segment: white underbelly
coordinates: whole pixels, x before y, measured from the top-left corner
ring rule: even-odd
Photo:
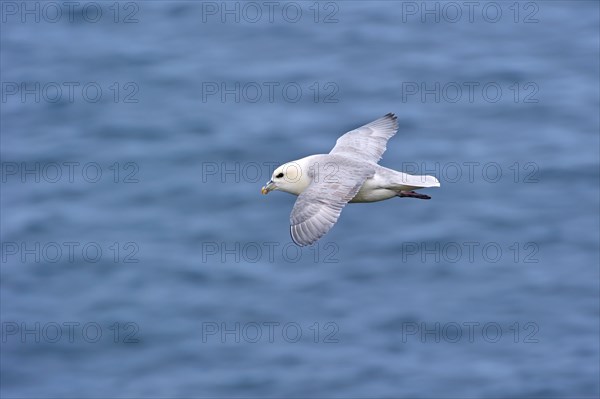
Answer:
[[[355,196],[350,202],[352,203],[363,202],[375,202],[389,199],[396,196],[397,192],[393,190],[382,187],[383,182],[379,181],[378,176],[376,175],[372,178],[370,178],[365,181],[358,192]]]

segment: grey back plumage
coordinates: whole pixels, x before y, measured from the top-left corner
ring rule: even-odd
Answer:
[[[300,246],[311,245],[330,230],[336,222],[343,208],[358,192],[366,179],[373,176],[377,167],[377,163],[381,158],[386,149],[387,142],[396,132],[398,128],[397,117],[391,113],[370,123],[349,132],[340,137],[329,154],[315,157],[312,165],[308,173],[312,180],[311,184],[298,197],[290,216],[290,231],[293,241]]]

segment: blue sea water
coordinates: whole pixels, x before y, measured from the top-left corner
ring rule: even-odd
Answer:
[[[600,393],[599,156],[599,6],[597,1],[461,2],[225,2],[163,1],[113,2],[48,3],[1,2],[1,224],[0,305],[2,326],[0,391],[3,398],[98,397],[451,397],[455,398],[598,397]],[[288,219],[295,197],[277,192],[261,197],[260,189],[278,163],[329,151],[339,135],[389,112],[397,113],[400,126],[381,163],[393,169],[437,175],[442,188],[427,190],[431,201],[404,199],[346,206],[336,226],[315,247],[298,249],[290,243]]]

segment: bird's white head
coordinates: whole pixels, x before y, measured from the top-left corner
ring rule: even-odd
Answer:
[[[304,191],[310,184],[312,180],[309,175],[310,159],[312,157],[306,157],[298,160],[289,162],[277,167],[273,173],[270,181],[261,189],[261,193],[266,195],[271,191],[278,190],[298,195]]]

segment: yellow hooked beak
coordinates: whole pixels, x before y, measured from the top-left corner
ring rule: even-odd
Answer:
[[[264,195],[268,194],[269,192],[274,190],[276,188],[275,184],[271,179],[266,185],[262,187],[261,192]]]

